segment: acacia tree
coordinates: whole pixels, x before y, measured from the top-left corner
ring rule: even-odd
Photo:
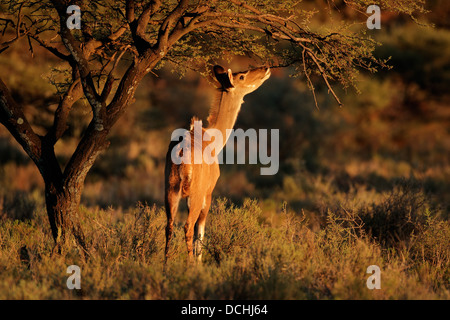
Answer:
[[[304,9],[302,1],[292,0],[228,0],[146,0],[142,1],[128,0],[113,1],[109,0],[46,0],[34,1],[0,0],[0,28],[1,32],[0,53],[5,54],[10,46],[22,39],[27,40],[31,51],[34,45],[42,46],[64,63],[70,77],[56,86],[60,98],[54,116],[53,124],[45,135],[36,134],[19,104],[14,99],[6,84],[8,79],[0,79],[0,121],[14,137],[38,168],[45,183],[46,206],[53,237],[58,245],[63,244],[71,233],[85,250],[88,246],[80,226],[79,206],[85,178],[100,152],[108,147],[108,132],[132,103],[136,89],[143,77],[166,62],[181,70],[194,66],[202,66],[203,71],[224,56],[247,55],[260,64],[295,67],[295,74],[303,76],[313,92],[312,76],[320,78],[340,105],[340,102],[331,85],[334,81],[345,87],[354,85],[355,76],[359,69],[373,70],[386,62],[375,59],[372,53],[376,44],[362,31],[351,31],[353,23],[344,21],[334,30],[312,30],[310,22],[313,12]],[[86,98],[92,110],[92,118],[68,163],[59,163],[53,147],[66,131],[69,114],[74,103]],[[377,4],[383,9],[404,13],[412,17],[417,12],[423,12],[424,1],[408,0],[387,1],[345,0],[328,0],[329,6],[346,6],[364,14],[368,5]],[[81,7],[81,30],[69,29],[67,22],[72,13],[66,11],[71,4]],[[126,71],[119,74],[118,64],[124,65]],[[365,18],[355,22],[365,25]]]

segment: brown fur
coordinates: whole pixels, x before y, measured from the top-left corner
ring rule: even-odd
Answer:
[[[201,259],[201,243],[206,219],[211,203],[212,194],[220,174],[219,163],[208,164],[204,163],[194,165],[194,121],[199,121],[194,116],[191,120],[190,132],[192,147],[190,153],[191,163],[177,165],[172,162],[171,157],[172,149],[180,144],[177,140],[171,142],[166,156],[165,179],[165,203],[167,219],[165,256],[167,261],[169,254],[169,246],[173,231],[173,225],[180,199],[187,198],[189,213],[184,229],[187,248],[189,258],[193,258],[194,232],[196,240],[196,255]],[[220,130],[225,138],[225,129],[232,129],[245,95],[255,90],[270,76],[269,68],[263,68],[232,74],[230,70],[226,71],[221,66],[215,66],[214,71],[216,78],[222,86],[218,93],[216,101],[210,111],[208,119],[209,128],[215,128]],[[201,149],[201,155],[210,142],[202,142]],[[207,131],[202,127],[202,135]]]

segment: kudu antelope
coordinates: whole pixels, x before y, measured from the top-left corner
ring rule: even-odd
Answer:
[[[173,225],[180,199],[187,198],[188,216],[184,229],[189,261],[194,257],[194,232],[195,234],[195,254],[200,262],[201,258],[201,244],[204,234],[206,218],[210,207],[212,193],[220,174],[218,161],[208,164],[203,161],[199,164],[193,162],[176,164],[171,160],[172,151],[179,142],[171,141],[166,158],[165,175],[165,204],[167,219],[165,256],[166,262],[169,254],[169,246],[173,230]],[[236,121],[238,113],[242,105],[244,96],[252,92],[262,85],[270,76],[270,68],[258,68],[243,72],[232,73],[229,68],[227,72],[222,66],[215,66],[213,70],[216,78],[220,85],[215,102],[210,110],[208,120],[208,128],[219,130],[224,138],[222,149],[228,140],[227,129],[232,129]],[[197,118],[192,118],[190,131],[191,141],[194,141],[194,122]],[[191,154],[193,159],[195,143],[191,143]],[[202,152],[209,143],[205,143],[202,138]],[[207,131],[202,127],[202,135]]]

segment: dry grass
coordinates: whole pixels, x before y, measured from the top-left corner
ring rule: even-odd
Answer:
[[[450,299],[449,272],[450,224],[438,218],[438,212],[429,211],[427,202],[417,202],[414,194],[402,197],[393,193],[383,201],[364,208],[342,206],[334,211],[328,208],[323,225],[315,233],[310,229],[308,219],[303,215],[289,211],[285,206],[271,217],[263,211],[256,201],[246,200],[242,206],[235,206],[224,200],[215,200],[210,216],[204,243],[204,262],[200,265],[187,265],[182,224],[176,225],[170,261],[164,272],[163,256],[165,213],[160,208],[141,205],[130,211],[83,209],[85,231],[91,242],[91,258],[84,262],[75,248],[68,248],[61,254],[52,254],[53,244],[44,211],[37,211],[33,220],[20,221],[4,218],[0,221],[0,299],[282,299]],[[366,268],[374,263],[382,269],[382,290],[368,290]],[[81,290],[68,290],[66,268],[73,263],[81,267]],[[391,217],[382,223],[370,219],[371,214],[388,206]],[[403,214],[404,203],[410,204],[412,216]],[[384,238],[380,238],[374,230],[383,230]],[[397,229],[403,224],[412,226],[407,229]]]

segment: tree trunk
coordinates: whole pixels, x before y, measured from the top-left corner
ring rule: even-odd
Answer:
[[[53,237],[59,250],[60,250],[67,244],[70,239],[70,235],[73,235],[78,245],[83,249],[84,253],[88,253],[88,246],[86,242],[84,234],[81,227],[81,222],[79,210],[80,201],[80,197],[82,190],[82,186],[74,188],[66,188],[64,183],[61,180],[61,183],[45,182],[45,193],[46,207]]]
[[[66,169],[70,174],[63,173],[54,152],[53,144],[44,139],[42,142],[42,161],[39,168],[45,183],[45,195],[46,207],[53,238],[59,252],[69,243],[72,234],[77,244],[83,251],[83,253],[88,255],[89,248],[82,230],[79,208],[86,175],[89,170],[92,166],[99,152],[100,146],[104,145],[104,134],[101,139],[91,139],[91,147],[83,152],[76,152],[76,154],[81,154],[80,158],[71,159],[67,165]],[[79,147],[87,145],[84,143],[80,143]],[[82,141],[90,140],[85,137]],[[97,140],[97,144],[92,142]]]

